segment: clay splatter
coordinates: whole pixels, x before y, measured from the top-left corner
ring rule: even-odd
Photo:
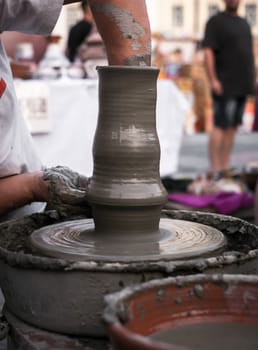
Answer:
[[[161,289],[157,291],[157,293],[156,297],[157,301],[162,301],[164,295],[164,291]]]
[[[147,55],[137,55],[129,57],[125,60],[125,65],[134,66],[149,66],[150,64],[150,56],[149,54]]]
[[[175,304],[179,305],[182,304],[183,301],[182,298],[178,297],[176,298],[175,299]]]
[[[200,284],[196,284],[198,285],[195,285],[193,289],[194,291],[195,296],[199,298],[202,298],[203,296],[203,292],[204,292],[203,288]]]

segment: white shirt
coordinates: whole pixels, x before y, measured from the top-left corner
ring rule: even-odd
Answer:
[[[0,38],[0,177],[32,171],[40,170],[42,166],[38,156],[35,151],[32,139],[21,113],[15,93],[12,75],[8,59],[4,48],[1,42],[1,35]],[[63,4],[63,0],[0,0],[0,32],[7,31],[17,31],[30,34],[36,34],[47,35],[51,32],[57,20]]]

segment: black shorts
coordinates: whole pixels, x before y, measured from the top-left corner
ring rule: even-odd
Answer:
[[[242,124],[242,122],[246,101],[246,96],[236,97],[232,97],[213,95],[213,101],[214,121],[214,125],[221,128],[236,127]]]

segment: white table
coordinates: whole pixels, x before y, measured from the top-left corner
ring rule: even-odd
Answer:
[[[32,132],[36,147],[44,165],[48,166],[64,165],[87,176],[91,176],[93,170],[92,147],[97,121],[98,113],[98,82],[95,80],[73,80],[64,79],[53,81],[16,81],[16,85],[18,98],[22,101],[27,95],[31,96],[37,91],[41,91],[47,97],[47,112],[50,118],[51,123],[48,123],[44,133],[36,133]],[[160,80],[157,86],[157,130],[161,147],[160,173],[162,177],[170,175],[178,169],[178,159],[182,136],[184,119],[190,107],[186,99],[178,89],[171,81]],[[41,116],[37,119],[40,123]]]

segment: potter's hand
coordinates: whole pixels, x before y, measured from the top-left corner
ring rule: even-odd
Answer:
[[[89,204],[87,200],[87,191],[89,180],[88,178],[78,173],[73,171],[67,167],[58,166],[50,168],[44,170],[43,176],[43,180],[48,183],[48,188],[49,194],[47,204],[47,210],[56,210],[60,215],[64,216],[81,215],[90,216],[90,209]]]

